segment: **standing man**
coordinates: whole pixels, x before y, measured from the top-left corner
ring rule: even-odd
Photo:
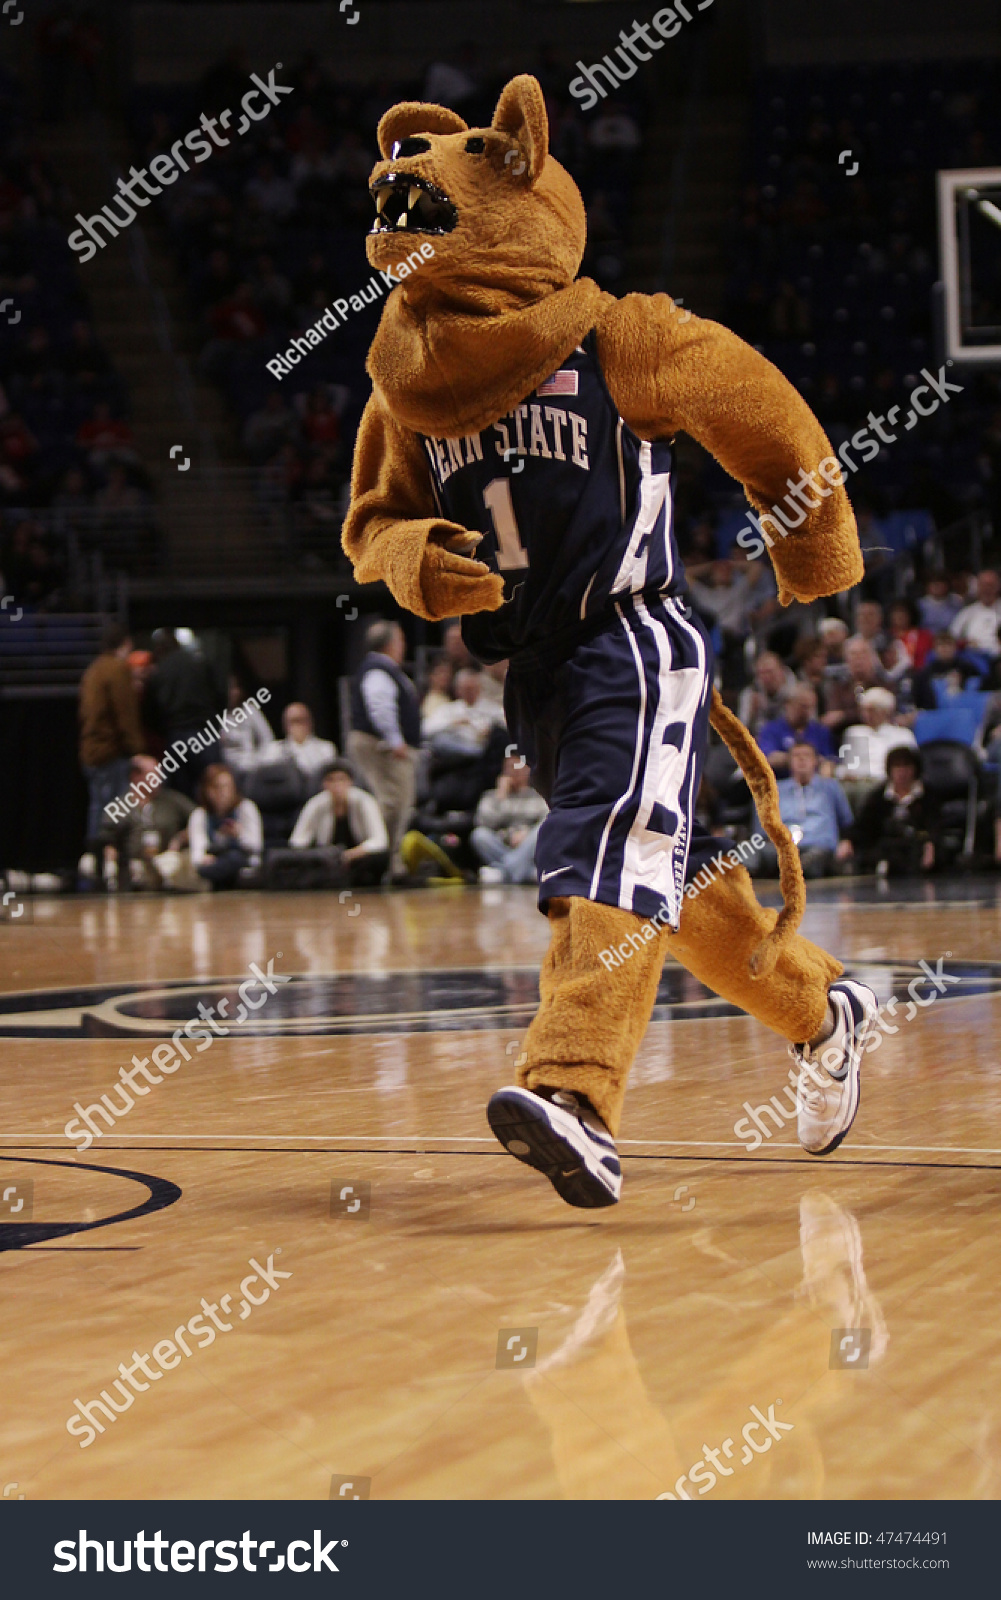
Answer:
[[[389,836],[391,872],[405,873],[399,847],[416,797],[416,766],[420,744],[420,708],[416,691],[402,668],[406,647],[405,635],[398,623],[381,621],[371,624],[366,633],[367,652],[352,682],[351,697],[352,728],[348,736],[348,754],[369,783],[381,808]]]
[[[111,842],[114,830],[103,807],[126,793],[130,783],[130,759],[143,750],[138,700],[127,658],[132,649],[132,640],[118,623],[111,622],[103,630],[100,654],[84,672],[79,686],[80,762],[88,783],[89,795],[84,862],[80,865],[86,877],[97,876],[96,859],[92,868],[87,856],[95,859],[104,845]]]
[[[153,633],[151,642],[155,665],[146,686],[151,715],[167,746],[182,740],[188,741],[188,754],[172,778],[172,786],[194,799],[203,771],[221,761],[221,748],[217,735],[207,729],[222,707],[222,699],[207,663],[201,653],[181,647],[173,628],[160,628]]]

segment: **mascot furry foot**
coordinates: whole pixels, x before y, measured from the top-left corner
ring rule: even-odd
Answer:
[[[612,297],[578,273],[586,242],[585,205],[571,177],[549,153],[545,101],[536,79],[520,75],[503,89],[490,127],[472,129],[451,109],[407,102],[387,110],[377,130],[381,156],[369,183],[377,215],[366,245],[370,265],[397,276],[367,361],[373,389],[359,428],[342,542],[359,582],[384,581],[399,605],[430,621],[462,615],[465,645],[480,662],[510,661],[504,699],[508,726],[550,807],[536,843],[541,904],[553,931],[517,1083],[492,1101],[489,1120],[508,1150],[545,1173],[571,1205],[609,1205],[618,1198],[622,1178],[614,1145],[629,1070],[652,1011],[665,952],[797,1046],[807,1105],[800,1128],[805,1147],[822,1155],[845,1136],[858,1104],[858,1060],[872,996],[840,978],[841,965],[797,934],[806,898],[798,854],[779,816],[775,779],[760,750],[715,692],[711,641],[690,606],[672,525],[673,435],[683,429],[713,454],[759,512],[783,499],[798,474],[802,519],[765,537],[782,604],[837,593],[860,581],[864,565],[842,471],[819,424],[791,384],[764,358],[719,324],[679,316],[667,295]],[[739,760],[779,859],[784,906],[778,915],[759,907],[741,868],[692,896],[692,883],[718,847],[693,815],[711,724]]]

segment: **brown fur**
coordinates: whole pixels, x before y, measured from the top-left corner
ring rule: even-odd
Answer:
[[[667,936],[667,951],[706,986],[794,1043],[804,1044],[818,1034],[826,1012],[828,987],[844,970],[827,952],[795,933],[780,944],[767,984],[752,976],[753,957],[778,920],[775,910],[763,908],[757,901],[747,869],[736,867],[717,878],[696,896],[684,898],[679,930]]]
[[[660,929],[617,968],[609,970],[600,959],[600,952],[628,940],[645,925],[635,913],[577,897],[561,897],[548,902],[551,940],[540,974],[540,1008],[526,1035],[523,1053],[517,1064],[516,1082],[530,1088],[543,1086],[573,1090],[586,1096],[614,1136],[617,1131],[629,1070],[652,1013],[666,948],[666,934]]]

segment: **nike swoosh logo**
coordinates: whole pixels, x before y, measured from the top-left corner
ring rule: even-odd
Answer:
[[[542,874],[539,881],[543,883],[556,876],[573,869],[571,866],[565,866],[558,869],[555,869]]]

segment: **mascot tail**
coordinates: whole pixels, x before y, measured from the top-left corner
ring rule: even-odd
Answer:
[[[753,978],[766,977],[773,969],[780,951],[796,934],[804,912],[806,900],[805,884],[798,850],[787,827],[781,820],[776,780],[773,770],[748,730],[724,703],[718,691],[713,688],[710,725],[720,736],[746,778],[762,824],[777,853],[783,906],[774,927],[759,944],[751,957],[750,968]]]

